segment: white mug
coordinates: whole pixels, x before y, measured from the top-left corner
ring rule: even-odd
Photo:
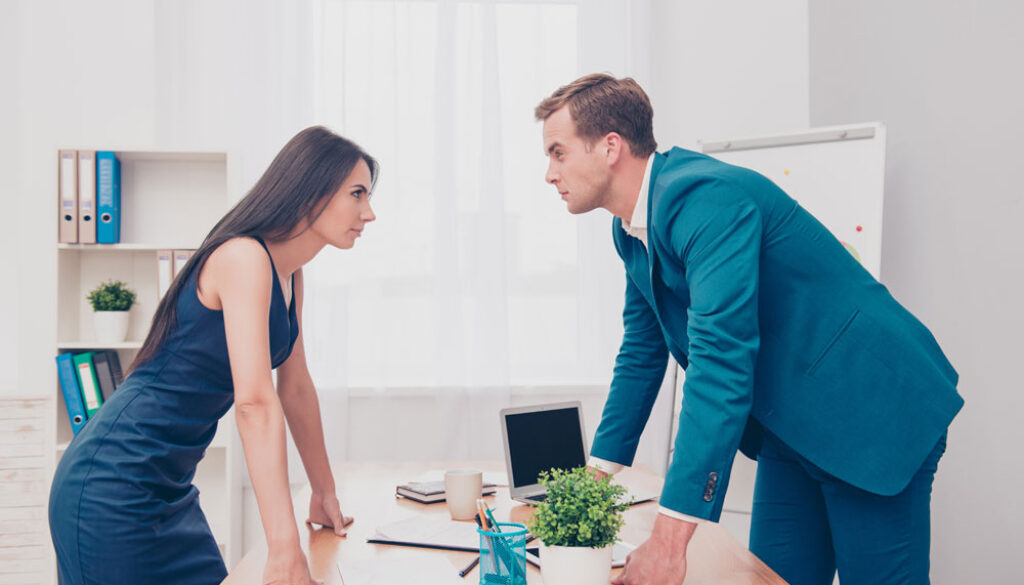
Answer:
[[[453,470],[445,472],[445,487],[447,507],[453,520],[472,520],[477,511],[476,501],[482,496],[482,472],[478,470]]]

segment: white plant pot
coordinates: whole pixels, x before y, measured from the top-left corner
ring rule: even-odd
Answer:
[[[553,546],[543,545],[540,552],[542,580],[545,585],[608,585],[611,579],[612,559],[612,544],[601,548]]]
[[[94,326],[97,343],[108,344],[119,343],[125,341],[128,329],[130,311],[94,311]]]

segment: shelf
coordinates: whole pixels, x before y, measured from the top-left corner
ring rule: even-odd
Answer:
[[[121,162],[120,244],[55,243],[51,257],[56,261],[55,300],[56,310],[55,353],[109,350],[117,353],[124,373],[142,347],[160,300],[160,274],[157,251],[196,250],[235,200],[239,166],[224,152],[124,150],[108,145],[102,149],[115,151]],[[233,421],[228,419],[213,439],[197,469],[194,481],[201,493],[200,502],[228,567],[239,562],[240,515],[237,459]],[[136,293],[135,304],[130,308],[127,341],[106,344],[97,340],[95,321],[87,296],[100,282],[122,280]],[[64,457],[74,437],[58,378],[54,370],[53,430],[54,460]],[[96,144],[85,147],[96,151]]]
[[[132,350],[136,350],[142,347],[143,341],[127,341],[118,343],[104,344],[94,341],[78,341],[58,342],[57,347],[58,351],[63,350],[95,349]]]
[[[100,244],[80,244],[58,243],[56,249],[61,250],[85,251],[94,252],[116,252],[120,251],[143,252],[163,250],[193,250],[199,247],[195,244],[181,245],[138,243]]]
[[[204,152],[194,151],[170,151],[136,150],[115,150],[123,165],[126,162],[131,163],[141,161],[167,162],[171,163],[194,162],[219,163],[223,165],[227,163],[227,154],[223,151],[208,151]]]

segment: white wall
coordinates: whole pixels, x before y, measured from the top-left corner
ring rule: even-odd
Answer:
[[[676,145],[692,149],[698,139],[727,138],[802,129],[808,126],[808,0],[783,0],[772,2],[753,0],[725,0],[718,2],[680,2],[673,0],[653,0],[650,81],[647,85],[655,111],[655,131],[660,150]]]
[[[1020,74],[1024,43],[1018,25],[1024,17],[1024,5],[1008,2],[886,2],[871,0],[854,4],[838,2],[815,3],[810,11],[811,121],[819,125],[879,119],[889,125],[882,277],[895,296],[930,327],[961,376],[959,387],[967,405],[950,428],[947,451],[939,466],[933,492],[932,579],[938,585],[1020,582],[1018,554],[1024,540],[1023,471],[1019,461],[1024,432],[1018,416],[1024,408],[1020,371],[1024,322],[1024,263],[1021,259],[1024,194],[1019,174],[1024,130],[1024,78]]]
[[[0,182],[0,203],[9,222],[0,232],[0,394],[14,391],[17,379],[17,330],[19,266],[14,252],[19,234],[11,219],[16,218],[20,176],[17,172],[20,155],[20,94],[16,91],[6,91],[7,87],[15,86],[14,81],[18,79],[20,64],[19,6],[13,3],[0,22],[0,79],[7,80],[4,85],[5,91],[0,92],[0,177],[7,178]]]

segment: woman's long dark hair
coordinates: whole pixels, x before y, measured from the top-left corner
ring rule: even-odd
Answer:
[[[158,306],[145,341],[130,367],[129,372],[153,359],[166,341],[176,321],[176,306],[185,284],[193,273],[199,273],[212,252],[231,238],[259,236],[272,242],[288,238],[305,219],[310,226],[323,211],[330,199],[361,159],[369,165],[372,183],[378,175],[378,163],[357,145],[321,126],[314,126],[302,130],[285,145],[253,188],[214,227],[174,280]]]

